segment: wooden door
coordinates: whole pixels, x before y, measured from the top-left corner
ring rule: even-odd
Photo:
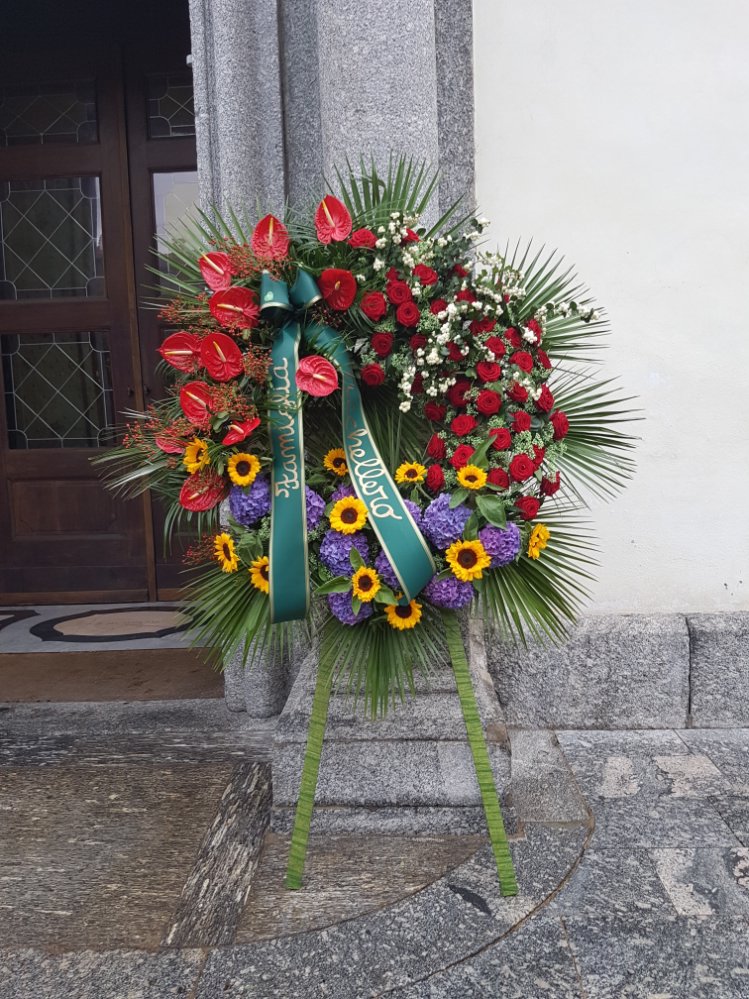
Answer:
[[[154,592],[148,501],[122,502],[103,489],[90,459],[114,440],[123,409],[143,406],[127,165],[127,141],[121,64],[117,49],[91,45],[78,54],[60,45],[58,53],[36,51],[33,59],[6,53],[0,66],[0,245],[0,341],[4,397],[0,410],[0,587],[6,602],[141,600]]]

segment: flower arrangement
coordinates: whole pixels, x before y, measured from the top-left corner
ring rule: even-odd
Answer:
[[[456,611],[475,606],[498,631],[560,637],[579,606],[592,560],[590,542],[575,513],[585,487],[608,496],[629,475],[631,439],[616,426],[628,415],[607,384],[590,373],[591,353],[607,329],[602,315],[557,256],[529,250],[497,254],[479,248],[487,222],[452,210],[430,227],[423,220],[437,179],[425,167],[394,160],[384,178],[373,166],[338,178],[338,194],[325,194],[314,211],[291,213],[283,221],[269,214],[251,226],[202,213],[169,247],[175,297],[159,309],[171,328],[159,351],[171,380],[167,397],[131,422],[121,447],[109,454],[113,486],[132,492],[150,487],[168,502],[167,529],[192,523],[197,537],[187,559],[201,568],[188,593],[199,636],[226,657],[242,646],[246,655],[286,638],[292,622],[304,621],[322,631],[321,687],[346,674],[376,712],[413,685],[413,673],[456,647]],[[313,750],[307,777],[316,778]]]

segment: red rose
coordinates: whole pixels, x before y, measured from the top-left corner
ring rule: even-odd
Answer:
[[[474,448],[466,444],[457,446],[450,460],[450,464],[457,469],[465,467],[474,453]]]
[[[421,317],[418,306],[412,301],[407,301],[398,306],[396,313],[396,318],[399,323],[406,327],[413,327],[417,326]]]
[[[482,382],[495,382],[500,378],[502,373],[501,368],[497,363],[483,361],[476,364],[476,369],[477,375]]]
[[[489,430],[489,436],[495,437],[491,447],[499,451],[508,449],[511,445],[512,441],[510,432],[507,428],[501,427],[503,428],[493,428]]]
[[[331,308],[336,311],[346,311],[353,304],[357,291],[357,285],[353,274],[348,270],[336,268],[325,269],[321,274],[318,282],[320,290],[326,303]]]
[[[509,478],[506,472],[500,468],[492,468],[487,474],[487,482],[491,484],[505,489],[509,487]]]
[[[493,331],[496,325],[496,320],[485,317],[479,320],[474,320],[470,323],[469,330],[475,335]]]
[[[542,328],[536,319],[530,319],[526,324],[526,328],[535,334],[536,338],[536,343],[540,343],[542,338]]]
[[[499,410],[501,406],[501,398],[499,394],[491,390],[485,389],[480,392],[476,401],[476,407],[482,415],[489,416],[496,414]]]
[[[436,315],[443,311],[445,311],[447,307],[447,302],[443,299],[440,298],[432,300],[429,307],[431,314]]]
[[[361,248],[374,249],[375,247],[377,238],[374,232],[366,228],[360,228],[353,232],[348,242],[351,247],[356,248]]]
[[[546,477],[542,478],[541,483],[541,492],[546,496],[552,496],[560,489],[560,474],[558,471],[554,478],[550,479]]]
[[[464,301],[470,303],[477,301],[473,293],[470,289],[466,288],[459,291],[455,297],[456,301]]]
[[[521,512],[521,516],[526,520],[532,520],[537,514],[540,507],[540,501],[534,497],[524,496],[517,499],[515,503],[516,508]]]
[[[393,305],[398,305],[412,300],[412,295],[409,285],[404,281],[395,280],[387,282],[386,291],[388,298]]]
[[[419,242],[420,238],[414,230],[407,228],[406,235],[402,238],[402,242],[405,243]]]
[[[540,395],[536,403],[536,408],[544,412],[550,412],[554,405],[554,397],[546,385],[543,385]]]
[[[377,356],[381,358],[387,357],[392,350],[393,342],[393,335],[388,332],[376,332],[371,339],[371,346]]]
[[[494,336],[487,339],[485,343],[486,348],[490,350],[496,357],[503,357],[506,351],[505,345],[500,337]]]
[[[477,424],[475,417],[465,414],[460,414],[451,421],[450,428],[453,433],[459,436],[463,436],[473,431]]]
[[[377,322],[385,316],[388,306],[384,295],[378,291],[372,291],[364,294],[360,303],[360,307],[363,313],[373,322]]]
[[[523,454],[518,454],[510,461],[509,471],[512,478],[516,481],[521,482],[525,481],[533,475],[534,469],[533,463],[527,455]]]
[[[431,268],[421,263],[415,266],[413,270],[414,274],[422,285],[429,286],[436,284],[438,277],[437,272]]]
[[[428,419],[434,422],[441,422],[444,418],[446,414],[446,407],[431,401],[424,406],[424,413]]]
[[[460,265],[455,265],[453,268],[453,274],[461,278],[467,277],[469,273],[467,269]]]
[[[361,380],[366,384],[373,387],[381,385],[385,379],[385,374],[383,369],[378,363],[371,363],[362,367],[360,374]]]
[[[424,390],[423,377],[421,373],[418,373],[412,382],[410,390],[412,395],[416,395],[423,394]]]
[[[438,492],[444,487],[445,481],[443,470],[439,465],[433,464],[428,467],[426,477],[426,485],[429,490],[433,492]]]
[[[435,433],[430,439],[426,449],[427,454],[434,459],[440,460],[445,458],[446,454],[446,449],[444,441]]]
[[[534,461],[534,466],[537,470],[543,462],[545,457],[545,449],[536,445],[533,445],[534,456],[533,463]]]
[[[551,362],[546,352],[541,349],[537,349],[537,358],[539,362],[545,369],[550,370],[552,366]]]
[[[521,337],[514,328],[510,327],[504,333],[504,337],[511,346],[516,349],[521,347],[522,343]]]
[[[415,334],[410,338],[409,343],[410,347],[414,352],[426,345],[427,341],[426,337],[420,334]]]
[[[463,360],[463,355],[459,346],[453,342],[451,342],[447,345],[448,347],[448,356],[451,361],[455,362],[459,362]]]
[[[513,413],[513,431],[518,433],[530,430],[531,424],[531,417],[527,412],[520,410]]]
[[[518,383],[514,382],[508,392],[508,397],[514,401],[520,403],[525,402],[528,397],[528,393],[526,389]]]
[[[551,414],[550,421],[554,429],[554,441],[562,440],[569,433],[569,421],[566,415],[561,410]]]
[[[517,366],[526,372],[531,372],[533,367],[533,359],[531,355],[524,351],[516,351],[509,357],[509,362]]]
[[[448,400],[455,408],[461,408],[467,405],[465,397],[466,393],[471,387],[470,381],[463,379],[458,379],[449,389],[447,393]]]

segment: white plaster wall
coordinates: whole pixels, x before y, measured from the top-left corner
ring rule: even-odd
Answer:
[[[638,473],[626,492],[609,506],[596,503],[592,509],[603,553],[592,613],[749,609],[749,3],[737,0],[474,0],[477,198],[498,239],[532,236],[564,251],[608,311],[614,332],[604,362],[607,373],[620,374],[625,388],[640,395],[647,422],[639,425]]]

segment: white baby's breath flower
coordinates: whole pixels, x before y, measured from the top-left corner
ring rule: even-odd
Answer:
[[[382,249],[387,246],[387,242],[386,238],[382,237],[377,239],[374,246],[378,249]]]
[[[372,266],[375,271],[379,271],[383,269],[385,265],[385,261],[382,258],[376,257],[375,258]]]

